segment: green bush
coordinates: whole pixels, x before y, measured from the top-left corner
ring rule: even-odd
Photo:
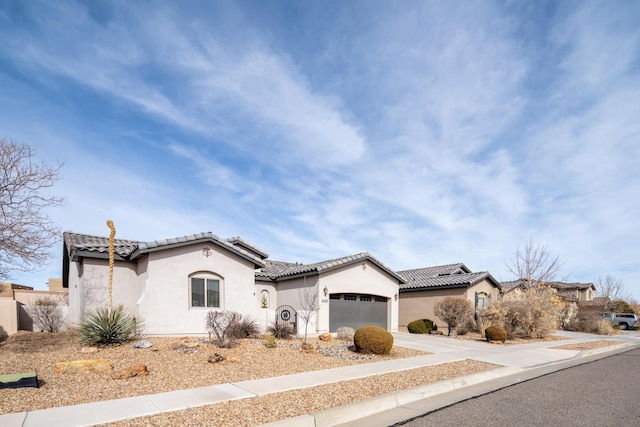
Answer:
[[[98,346],[103,346],[121,344],[127,342],[136,332],[136,318],[128,312],[124,306],[120,305],[114,308],[102,307],[90,310],[85,321],[80,324],[78,329],[79,335],[79,340],[84,344]]]
[[[379,326],[371,325],[367,325],[359,328],[354,335],[354,345],[357,351],[361,353],[366,353],[382,355],[383,354],[389,354],[393,346],[393,335]]]
[[[499,341],[503,343],[507,340],[507,333],[503,328],[495,326],[491,326],[485,329],[485,336],[488,341]]]
[[[293,327],[290,323],[286,322],[279,322],[277,321],[272,323],[266,328],[266,332],[272,335],[276,338],[281,339],[290,339],[295,333]]]
[[[437,326],[434,322],[429,319],[419,319],[409,323],[407,326],[408,332],[416,334],[430,334],[432,330],[437,330]]]
[[[277,348],[277,343],[276,338],[272,335],[268,335],[265,339],[265,346],[268,348]]]

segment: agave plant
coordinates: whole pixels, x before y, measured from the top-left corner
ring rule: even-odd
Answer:
[[[101,307],[94,309],[89,312],[85,321],[80,324],[78,329],[81,343],[91,345],[104,346],[108,345],[121,344],[129,340],[136,331],[136,318],[128,312],[123,305],[119,305],[113,308],[105,307]]]

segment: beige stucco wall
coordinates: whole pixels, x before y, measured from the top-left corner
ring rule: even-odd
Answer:
[[[216,246],[209,244],[198,244],[150,253],[146,270],[146,279],[138,303],[138,312],[144,322],[145,331],[150,334],[159,335],[188,334],[206,334],[205,317],[210,308],[190,308],[189,295],[189,275],[199,272],[208,272],[220,277],[221,293],[221,309],[235,311],[249,316],[257,320],[263,317],[262,309],[256,296],[254,265],[250,262]],[[203,255],[204,246],[211,249],[208,257]]]
[[[437,302],[448,296],[464,297],[475,305],[475,293],[485,293],[493,298],[498,298],[499,291],[485,279],[479,283],[469,288],[460,288],[438,289],[423,291],[413,291],[400,293],[399,308],[399,327],[401,331],[406,331],[407,324],[418,319],[429,319],[436,323],[439,329],[446,329],[447,324],[435,316],[434,307]]]
[[[17,302],[11,298],[4,297],[0,297],[0,339],[18,332],[18,313]]]
[[[399,306],[395,296],[399,290],[399,281],[368,260],[321,274],[318,286],[320,294],[320,309],[318,319],[318,332],[324,332],[329,331],[329,311],[330,299],[324,296],[323,289],[327,287],[329,294],[346,293],[369,294],[388,298],[387,315],[387,322],[389,331],[398,331],[398,320]]]

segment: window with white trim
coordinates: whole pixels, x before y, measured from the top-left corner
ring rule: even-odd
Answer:
[[[221,279],[211,274],[198,274],[190,277],[189,285],[190,303],[190,307],[197,308],[221,308]]]

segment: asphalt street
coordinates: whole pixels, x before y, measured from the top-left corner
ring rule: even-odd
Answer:
[[[415,427],[432,426],[582,426],[640,426],[640,349],[635,349],[617,354],[526,381],[428,413],[420,417],[396,425]]]

